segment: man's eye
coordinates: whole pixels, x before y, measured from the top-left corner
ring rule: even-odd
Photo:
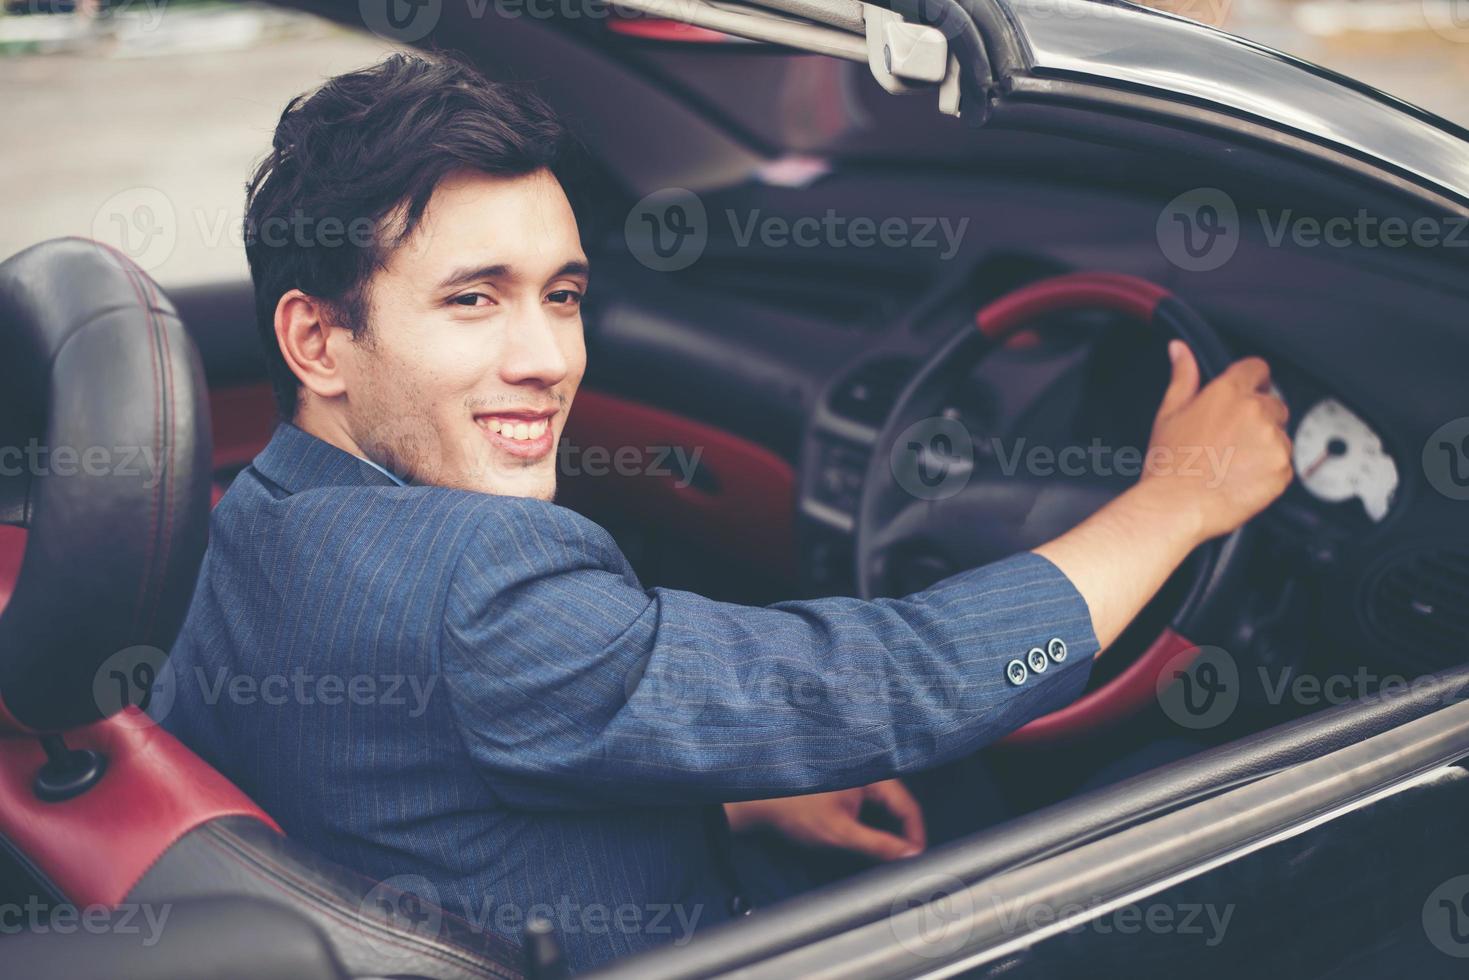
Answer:
[[[494,302],[488,295],[481,293],[469,293],[454,297],[450,302],[456,305],[469,306],[487,305]],[[477,302],[481,300],[485,301],[483,303]]]
[[[582,296],[581,292],[571,289],[564,289],[549,293],[547,299],[553,303],[560,305],[574,305],[580,303]]]

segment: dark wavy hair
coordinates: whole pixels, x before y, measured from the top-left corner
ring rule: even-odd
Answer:
[[[296,97],[286,107],[275,130],[272,150],[254,172],[246,188],[245,242],[268,373],[283,418],[295,417],[300,384],[287,365],[274,335],[274,315],[281,296],[294,287],[323,302],[335,321],[361,340],[368,328],[366,287],[373,274],[414,231],[437,185],[448,173],[465,168],[508,178],[548,169],[566,184],[564,171],[573,144],[546,104],[525,90],[487,81],[471,67],[451,59],[394,54],[376,65],[334,77],[310,94]]]

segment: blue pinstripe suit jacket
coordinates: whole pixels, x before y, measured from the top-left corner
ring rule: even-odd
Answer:
[[[337,862],[417,892],[478,926],[515,935],[528,913],[550,914],[574,968],[585,968],[728,918],[734,890],[719,802],[830,790],[930,767],[970,752],[1079,695],[1097,647],[1085,601],[1056,566],[1030,552],[955,576],[918,595],[873,603],[840,597],[745,608],[674,590],[643,588],[608,533],[556,504],[434,487],[399,487],[374,468],[288,424],[282,426],[213,512],[211,539],[189,615],[170,658],[175,693],[163,724],[269,811],[289,833]],[[1004,676],[1007,662],[1059,635],[1070,645],[1067,659],[1015,686]]]

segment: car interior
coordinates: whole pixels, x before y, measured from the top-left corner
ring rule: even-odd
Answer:
[[[471,32],[447,6],[438,31],[491,77],[533,81],[586,146],[578,204],[593,277],[584,314],[590,367],[564,437],[574,447],[686,449],[692,472],[563,472],[558,500],[610,529],[647,586],[671,586],[745,604],[819,595],[899,596],[1050,539],[1120,492],[1132,476],[1068,475],[1029,449],[1143,447],[1168,375],[1165,339],[1188,339],[1207,375],[1245,354],[1265,357],[1291,414],[1298,478],[1283,498],[1241,532],[1198,552],[1098,663],[1085,697],[988,749],[1015,820],[922,858],[971,883],[1386,732],[1431,710],[1469,645],[1469,531],[1458,505],[1425,483],[1424,440],[1445,420],[1466,414],[1469,280],[1452,249],[1280,246],[1265,215],[1431,217],[1433,200],[1389,180],[1282,151],[1268,140],[1055,104],[975,122],[938,111],[931,91],[889,93],[860,64],[784,48],[526,18]],[[168,939],[200,962],[244,954],[209,926],[220,914],[277,938],[255,976],[554,977],[555,941],[472,933],[436,910],[430,931],[366,879],[312,856],[239,791],[130,708],[102,718],[93,686],[102,651],[146,621],[149,643],[166,650],[188,603],[212,505],[269,439],[277,418],[258,348],[252,287],[242,280],[162,290],[124,256],[78,239],[45,243],[0,265],[7,443],[70,431],[76,444],[153,446],[167,455],[167,479],[106,497],[66,495],[61,481],[4,479],[0,536],[0,813],[0,893],[100,902],[179,900],[181,922]],[[1467,788],[1461,769],[1174,888],[1179,902],[1219,902],[1268,880],[1279,908],[1337,898],[1339,913],[1308,929],[1281,915],[1241,918],[1211,976],[1257,968],[1261,949],[1290,946],[1286,975],[1381,976],[1401,908],[1392,904],[1465,850],[1456,831]],[[685,948],[668,976],[719,973],[756,946],[788,951],[888,912],[913,879],[882,867]],[[1176,975],[1181,952],[1152,937],[1060,934],[982,965],[974,975]],[[1222,190],[1245,219],[1231,260],[1204,276],[1182,269],[1159,251],[1157,224],[1167,202],[1198,187]],[[696,190],[709,228],[697,262],[662,272],[631,250],[624,220],[646,194],[670,187]],[[1241,701],[1225,721],[1185,731],[1155,697],[1160,676],[1198,646],[1229,650]],[[901,214],[933,244],[773,239],[766,228]],[[965,477],[962,491],[914,498],[889,460],[924,419],[959,423],[930,445],[923,478]],[[1179,743],[1170,767],[1097,788],[1112,759]],[[1349,697],[1281,698],[1281,685],[1304,673],[1360,676]],[[118,943],[115,976],[170,977],[157,957],[133,963]],[[106,937],[79,937],[67,947],[77,967],[109,954]],[[133,405],[162,401],[168,431],[138,431]],[[1348,485],[1317,477],[1339,455],[1362,463]],[[1449,679],[1379,696],[1393,681],[1431,674]],[[797,958],[749,975],[814,975]],[[632,962],[606,976],[649,976]]]

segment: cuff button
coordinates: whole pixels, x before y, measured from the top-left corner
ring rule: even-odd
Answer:
[[[1022,684],[1026,681],[1029,672],[1024,662],[1018,659],[1013,659],[1006,665],[1006,676],[1011,685],[1018,686]]]
[[[1046,651],[1039,647],[1033,647],[1028,652],[1026,656],[1026,661],[1030,671],[1038,674],[1043,672],[1048,668],[1049,664]]]
[[[1047,645],[1046,652],[1052,662],[1059,664],[1066,660],[1068,653],[1067,644],[1060,638],[1052,638]]]

